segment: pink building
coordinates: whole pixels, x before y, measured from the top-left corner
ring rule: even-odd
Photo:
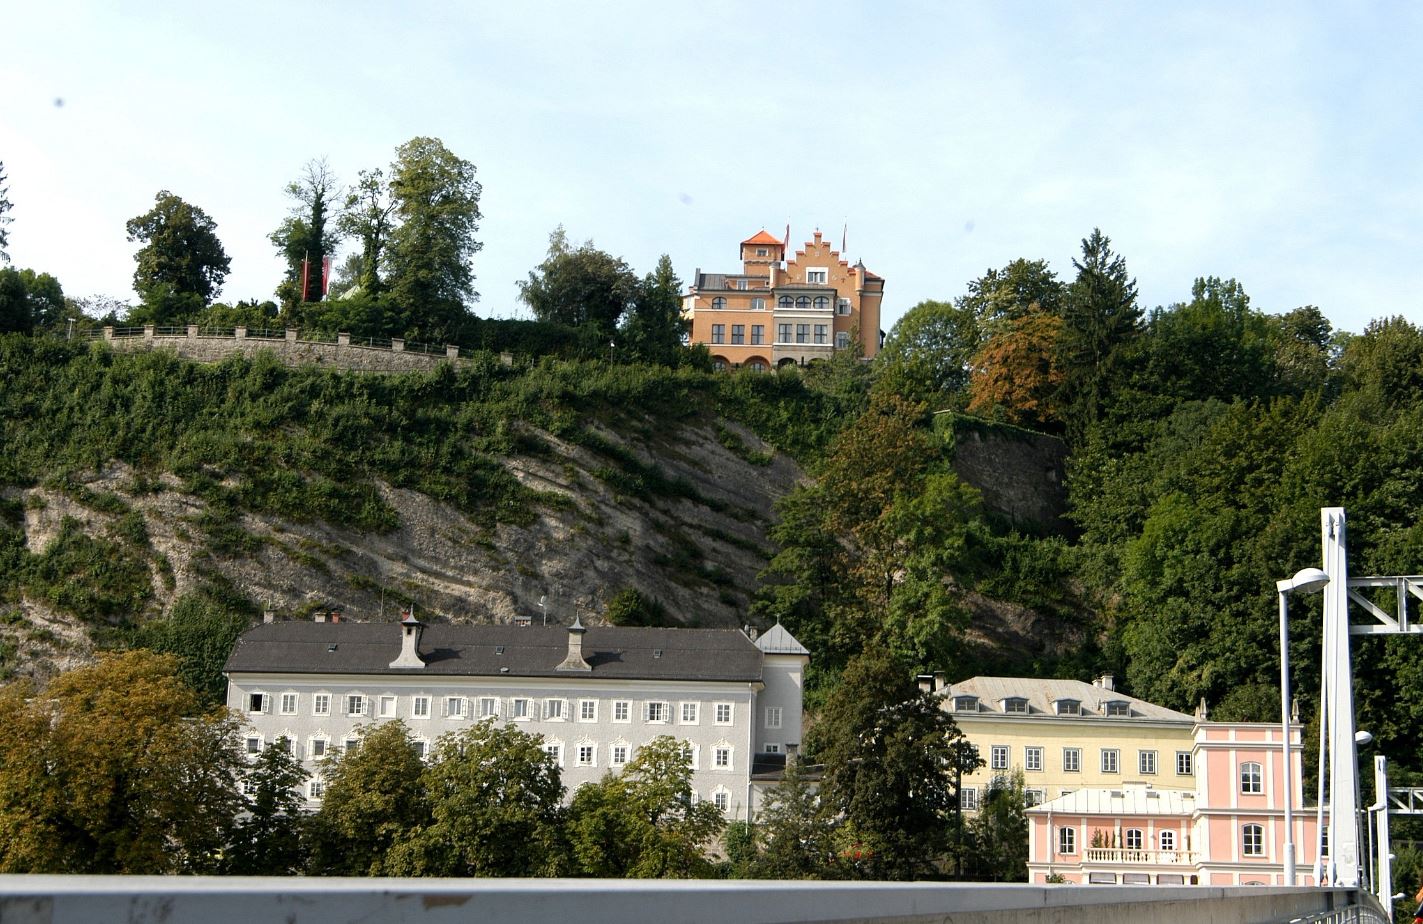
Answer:
[[[1073,883],[1129,884],[1284,885],[1284,765],[1278,724],[1201,722],[1196,724],[1190,762],[1195,789],[1159,788],[1138,784],[1111,789],[1093,788],[1069,793],[1029,809],[1029,882],[1043,883],[1052,875]],[[1299,885],[1315,884],[1317,813],[1302,808],[1300,728],[1292,727],[1290,764],[1297,877]]]

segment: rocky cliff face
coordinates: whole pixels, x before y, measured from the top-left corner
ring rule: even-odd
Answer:
[[[551,622],[599,621],[609,597],[629,586],[659,600],[675,623],[716,627],[740,626],[770,547],[766,538],[774,502],[804,476],[796,464],[735,424],[704,419],[664,430],[651,421],[620,433],[602,428],[600,434],[668,477],[696,486],[692,497],[661,497],[607,476],[605,459],[543,433],[534,434],[554,451],[505,459],[506,468],[545,497],[529,525],[486,527],[458,510],[418,493],[381,484],[375,488],[399,515],[399,527],[384,534],[366,534],[321,523],[296,523],[244,513],[238,550],[216,555],[199,525],[206,510],[201,499],[182,493],[172,477],[138,492],[132,472],[119,465],[85,478],[91,494],[121,499],[98,507],[51,488],[10,489],[6,497],[22,505],[25,542],[32,553],[41,554],[65,532],[112,538],[122,517],[141,516],[148,539],[143,556],[151,587],[145,618],[157,618],[182,595],[216,579],[229,583],[261,608],[291,614],[335,607],[358,619],[394,619],[400,607],[412,602],[424,617],[477,622],[507,621],[520,614]],[[0,640],[10,646],[8,661],[27,673],[45,674],[91,655],[94,626],[79,621],[54,602],[25,595],[1,607]]]

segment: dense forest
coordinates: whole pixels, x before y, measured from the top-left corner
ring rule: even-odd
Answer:
[[[165,191],[132,225],[140,305],[96,305],[65,298],[57,279],[31,270],[0,269],[0,374],[0,660],[13,672],[21,599],[37,599],[91,623],[100,647],[145,647],[178,654],[186,678],[211,698],[223,647],[258,611],[241,587],[215,579],[165,611],[151,604],[166,567],[122,497],[88,489],[92,474],[118,462],[133,473],[127,495],[177,489],[204,502],[195,524],[215,557],[250,553],[240,515],[253,511],[378,533],[399,525],[378,487],[395,484],[440,499],[490,525],[526,521],[568,501],[520,482],[505,465],[512,453],[541,454],[551,437],[586,446],[606,460],[600,477],[628,496],[697,498],[699,488],[607,440],[599,428],[642,436],[689,417],[737,423],[810,475],[780,500],[746,622],[784,622],[814,653],[808,705],[829,715],[843,676],[887,656],[898,671],[946,670],[953,680],[992,669],[1081,677],[1112,671],[1130,694],[1188,712],[1204,699],[1219,720],[1277,717],[1278,661],[1274,581],[1319,561],[1319,507],[1342,506],[1349,512],[1352,574],[1417,574],[1423,559],[1423,331],[1401,317],[1381,317],[1356,334],[1338,330],[1312,305],[1273,315],[1254,308],[1241,282],[1203,275],[1180,302],[1146,309],[1124,258],[1098,230],[1083,240],[1071,274],[1061,279],[1043,259],[1017,259],[905,313],[870,362],[851,352],[802,370],[712,372],[705,351],[683,347],[670,260],[640,279],[620,259],[557,233],[523,290],[539,321],[477,319],[468,265],[480,212],[472,167],[429,138],[400,147],[389,175],[373,170],[342,196],[319,163],[292,186],[294,209],[272,240],[292,260],[274,303],[215,303],[226,260],[205,242],[206,273],[170,273],[174,224],[215,233],[205,215]],[[63,337],[70,323],[94,326],[103,308],[111,323],[292,324],[461,343],[474,359],[426,373],[381,377],[285,367],[265,357],[202,367],[159,354],[123,355]],[[1053,435],[1066,445],[1066,528],[1043,530],[1000,516],[954,471],[955,435],[973,422]],[[1402,778],[1423,771],[1423,649],[1411,638],[1362,638],[1355,649],[1358,716]],[[23,490],[42,484],[112,515],[105,535],[67,528],[41,549],[25,543]],[[986,654],[971,643],[984,602],[1035,614],[1062,636],[1060,645]],[[1301,598],[1292,609],[1292,655],[1303,715],[1317,722],[1319,602]],[[334,253],[327,226],[357,240],[362,251],[341,273],[346,295],[312,300],[310,253]],[[669,618],[656,602],[625,594],[606,616],[631,623]],[[752,457],[755,451],[727,431],[727,447]]]

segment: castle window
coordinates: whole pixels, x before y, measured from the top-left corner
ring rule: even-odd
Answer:
[[[755,252],[757,257],[764,257],[768,256],[768,249],[764,247],[758,247]]]
[[[1102,749],[1100,753],[1100,770],[1104,773],[1116,773],[1120,772],[1120,753],[1118,749]]]
[[[843,316],[848,316],[851,312],[851,304],[849,299],[842,298],[837,301],[837,314]]]
[[[836,333],[836,348],[845,349],[850,346],[850,336],[848,332],[842,331]]]
[[[828,326],[823,324],[815,324],[815,343],[820,344],[824,344],[828,343]]]
[[[828,280],[828,270],[823,268],[817,268],[815,269],[807,269],[806,274],[806,280],[807,284],[827,284]]]
[[[796,324],[796,337],[795,342],[800,343],[805,343],[809,342],[809,324]]]
[[[795,304],[796,308],[802,310],[808,310],[811,304],[811,300],[809,296],[803,296],[805,295],[796,297]]]
[[[751,325],[751,345],[760,345],[764,343],[764,325]]]
[[[829,298],[825,296],[816,296],[813,301],[814,307],[818,310],[828,310],[830,301]]]
[[[313,715],[330,715],[331,696],[327,693],[319,693],[313,695]]]
[[[753,297],[751,300],[751,306],[752,310],[765,310],[766,306],[765,298],[761,297]]]
[[[298,709],[298,694],[291,692],[281,694],[281,713],[285,715],[293,715],[297,713]]]
[[[711,307],[716,310],[721,310],[726,308],[726,299],[723,297],[717,297],[712,300]]]
[[[777,342],[783,343],[787,343],[791,342],[792,325],[788,323],[782,323],[778,325],[778,333]]]
[[[794,300],[788,295],[779,296],[778,303],[778,307],[783,310],[786,310],[792,308],[794,304]]]
[[[735,345],[745,344],[745,325],[732,325],[732,336],[731,343]]]
[[[1009,767],[1009,747],[1001,745],[993,745],[990,750],[990,770],[1007,770]]]
[[[725,324],[712,324],[711,342],[714,344],[723,344],[725,341]]]

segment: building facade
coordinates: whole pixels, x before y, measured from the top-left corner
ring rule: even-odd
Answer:
[[[698,269],[683,302],[683,315],[688,320],[691,344],[706,344],[719,368],[740,367],[760,369],[827,358],[837,349],[848,349],[858,339],[867,358],[875,356],[881,344],[880,319],[885,281],[859,262],[852,266],[816,230],[812,240],[788,259],[787,244],[763,230],[740,244],[742,268],[740,273],[704,273]]]
[[[1194,787],[1193,734],[1196,718],[1117,692],[1109,675],[1092,682],[1030,678],[976,677],[940,690],[943,704],[969,741],[976,746],[985,766],[962,780],[964,809],[973,812],[995,778],[1017,770],[1022,770],[1029,804],[1048,801],[1084,789],[1136,785],[1189,790]]]
[[[1303,809],[1299,726],[1292,727],[1288,770],[1281,753],[1281,728],[1270,724],[1201,722],[1193,733],[1194,787],[1189,790],[1159,790],[1140,784],[1075,792],[1029,809],[1029,880],[1038,884],[1053,878],[1078,883],[1122,884],[1285,885],[1284,774],[1290,773],[1297,885],[1314,885],[1318,878],[1318,818],[1314,809]]]
[[[684,741],[692,763],[694,791],[734,818],[748,818],[800,742],[802,680],[809,652],[779,625],[755,638],[736,630],[485,625],[424,625],[409,617],[400,624],[329,621],[267,623],[242,635],[227,663],[228,705],[247,721],[242,747],[253,756],[270,742],[283,740],[311,775],[305,795],[313,808],[322,796],[321,760],[357,746],[361,727],[384,721],[403,720],[425,754],[442,735],[490,718],[538,735],[559,766],[567,792],[626,766],[641,745],[662,734]]]

